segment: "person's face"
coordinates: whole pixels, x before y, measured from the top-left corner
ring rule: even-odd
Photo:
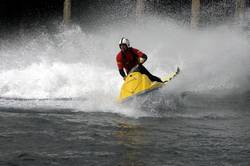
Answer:
[[[122,52],[126,52],[128,49],[127,45],[126,44],[122,44],[121,43],[120,48]]]

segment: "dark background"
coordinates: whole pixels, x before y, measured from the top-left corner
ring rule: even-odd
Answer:
[[[63,0],[38,0],[34,1],[20,0],[1,0],[0,9],[0,18],[1,30],[6,30],[10,31],[15,30],[15,29],[20,27],[24,28],[28,28],[31,26],[35,26],[40,24],[46,24],[51,20],[55,19],[59,19],[62,20],[63,6]]]
[[[17,33],[20,29],[24,29],[28,30],[33,28],[44,27],[49,29],[54,26],[62,23],[63,17],[63,4],[64,0],[37,0],[33,1],[23,0],[0,0],[0,31],[1,35]],[[92,27],[113,23],[117,21],[123,21],[127,19],[135,18],[135,10],[136,0],[72,0],[72,21],[84,27],[94,28]],[[147,3],[145,13],[149,14],[172,17],[189,23],[191,14],[191,0],[146,0]],[[203,23],[213,22],[217,22],[225,19],[225,17],[232,17],[234,12],[234,6],[235,0],[202,0],[202,9],[201,18]],[[250,6],[250,0],[247,0],[247,6]]]

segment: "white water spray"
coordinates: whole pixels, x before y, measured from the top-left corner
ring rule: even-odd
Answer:
[[[244,32],[236,28],[231,29],[226,26],[215,27],[199,30],[193,30],[187,27],[166,19],[148,18],[147,21],[138,25],[130,24],[123,24],[106,26],[100,32],[85,34],[77,25],[68,30],[62,30],[58,33],[53,35],[44,33],[38,35],[31,38],[24,38],[21,42],[11,43],[7,43],[1,47],[0,54],[1,59],[0,70],[0,96],[11,98],[83,98],[95,101],[90,107],[100,108],[95,104],[103,106],[111,100],[114,103],[122,83],[122,78],[120,77],[116,66],[115,57],[119,50],[117,43],[122,36],[129,38],[132,46],[139,49],[147,54],[149,58],[145,65],[152,73],[161,77],[180,66],[181,70],[181,74],[167,88],[170,90],[178,92],[187,91],[203,91],[220,90],[230,92],[235,90],[244,91],[249,90],[250,68],[250,54],[249,40]]]

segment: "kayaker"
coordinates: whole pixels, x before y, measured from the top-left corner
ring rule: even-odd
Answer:
[[[125,79],[127,74],[129,73],[131,69],[138,65],[139,69],[139,72],[148,76],[151,81],[154,81],[161,82],[163,81],[159,78],[153,75],[142,65],[147,59],[147,55],[135,48],[130,47],[130,43],[129,40],[123,37],[119,42],[119,46],[121,51],[117,54],[116,59],[116,60],[120,75]],[[125,74],[124,70],[125,68],[126,72]]]

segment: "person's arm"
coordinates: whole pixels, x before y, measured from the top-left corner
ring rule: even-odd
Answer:
[[[147,59],[147,55],[145,54],[144,54],[140,57],[139,57],[138,61],[139,59],[139,64],[143,64]]]
[[[123,66],[121,54],[119,53],[116,58],[117,66],[120,74],[123,78],[124,80],[126,76],[126,75],[123,69]]]
[[[126,75],[123,69],[119,69],[119,72],[121,76],[125,79]]]
[[[143,64],[147,59],[147,55],[139,50],[135,48],[132,48],[134,53],[136,54],[138,58],[138,62],[139,64]]]

